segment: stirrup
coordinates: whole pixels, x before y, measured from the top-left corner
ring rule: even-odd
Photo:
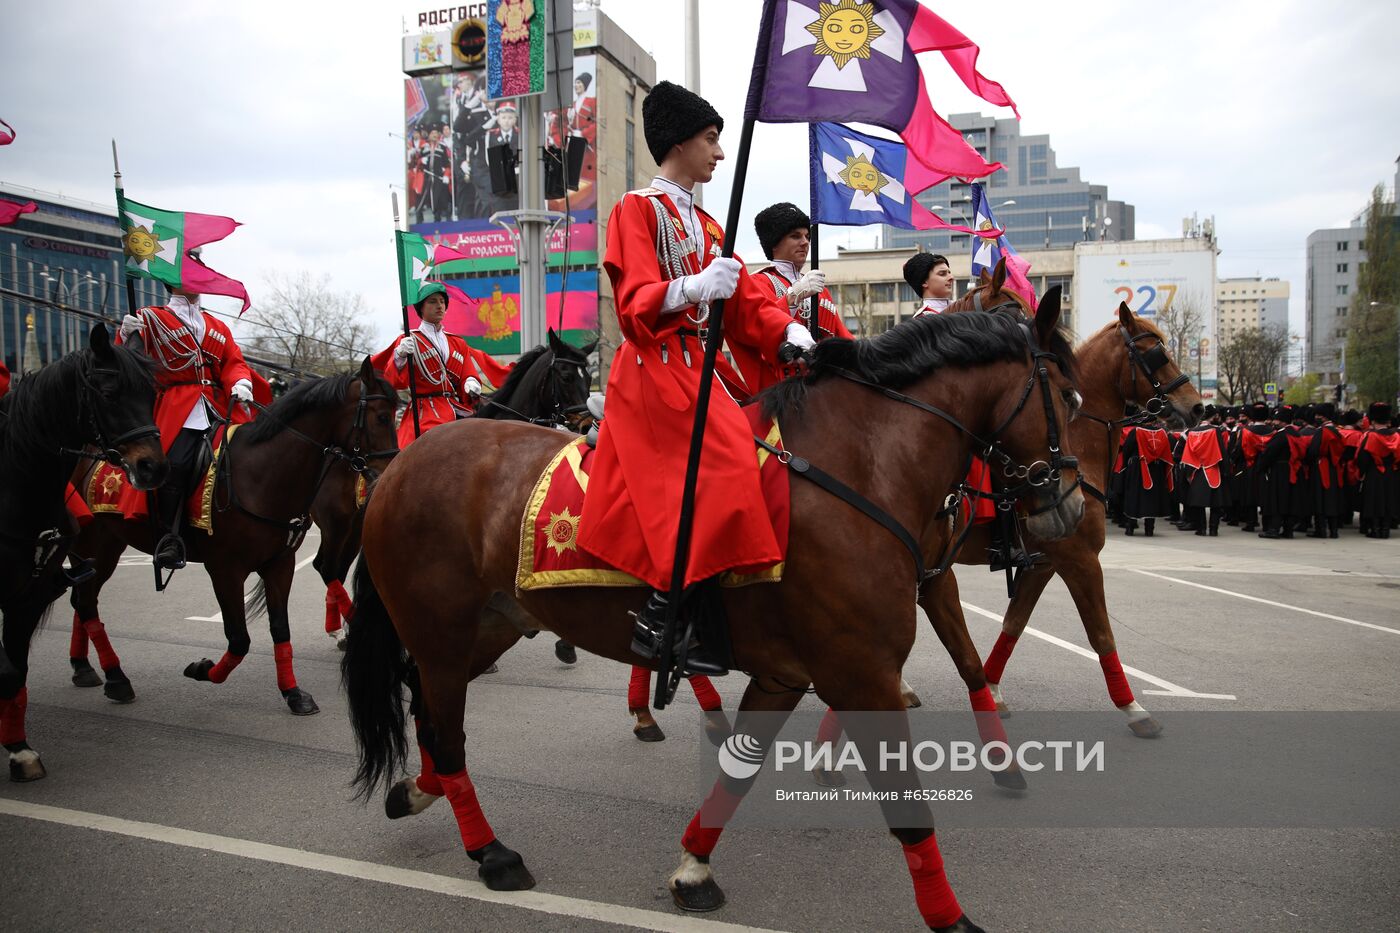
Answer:
[[[182,539],[177,532],[167,532],[159,541],[153,552],[152,564],[155,575],[155,583],[158,593],[167,587],[175,572],[187,566],[185,547]],[[167,572],[162,578],[162,570]]]
[[[665,619],[668,602],[667,595],[654,590],[641,612],[629,612],[634,621],[631,651],[650,662],[661,659]],[[711,676],[724,676],[730,672],[727,667],[694,652],[703,651],[690,626],[682,623],[677,626],[676,640],[671,653],[672,668],[681,678],[698,675]]]

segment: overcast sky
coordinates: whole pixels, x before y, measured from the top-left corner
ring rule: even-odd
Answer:
[[[310,271],[365,297],[386,340],[398,317],[388,185],[401,183],[403,107],[400,41],[403,19],[435,4],[156,0],[59,8],[26,0],[0,0],[6,47],[0,58],[0,116],[19,131],[15,144],[0,149],[0,181],[111,204],[110,138],[118,138],[128,195],[160,207],[231,215],[245,226],[204,253],[211,267],[245,281],[256,304],[266,273]],[[1302,326],[1305,238],[1315,228],[1346,225],[1377,182],[1392,185],[1400,149],[1400,2],[1343,0],[1323,6],[1298,0],[1130,2],[1079,0],[1071,4],[1002,0],[994,4],[928,4],[982,46],[980,69],[1016,98],[1026,134],[1049,133],[1059,162],[1136,207],[1138,239],[1179,235],[1181,218],[1192,213],[1217,218],[1220,274],[1278,276],[1292,282],[1292,326]],[[735,150],[760,8],[758,0],[702,0],[702,92],[730,122],[725,141]],[[757,255],[751,214],[776,199],[806,203],[805,127],[764,125],[759,127],[737,248]],[[602,9],[657,58],[659,78],[683,80],[682,0],[604,0]],[[935,55],[923,59],[932,100],[941,112],[997,111],[973,97]],[[725,163],[706,193],[706,206],[723,220],[732,178]],[[850,235],[852,245],[871,245],[871,228]]]

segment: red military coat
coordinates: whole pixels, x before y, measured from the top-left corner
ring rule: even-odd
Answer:
[[[253,384],[255,397],[264,404],[271,400],[265,381],[251,372],[227,326],[207,312],[202,312],[205,329],[203,337],[197,344],[192,332],[179,317],[166,306],[141,308],[135,314],[145,323],[145,329],[129,339],[141,342],[145,353],[155,361],[157,390],[153,420],[159,429],[163,451],[168,451],[194,408],[203,399],[218,417],[237,423],[251,421],[252,415],[243,404],[229,408],[229,393],[234,383],[244,379]],[[136,518],[146,514],[146,493],[137,491],[124,483],[119,503],[125,516]]]
[[[846,327],[829,289],[824,287],[818,298],[818,314],[815,328],[810,328],[813,338],[819,341],[827,337],[833,336],[851,339],[852,335]],[[773,289],[777,298],[795,321],[805,324],[810,299],[804,299],[795,309],[787,305],[787,294],[793,283],[775,266],[769,266],[754,274],[758,279],[769,284]],[[767,366],[761,368],[756,384],[750,383],[752,391],[757,392],[783,379],[784,373],[781,366]]]
[[[430,338],[416,330],[412,333],[419,351],[414,381],[417,385],[410,404],[417,409],[419,429],[424,432],[438,425],[451,422],[473,411],[474,405],[464,387],[465,379],[472,377],[496,387],[502,385],[514,365],[504,366],[482,351],[472,348],[461,338],[447,333],[449,359],[443,360],[437,347]],[[398,366],[394,351],[405,338],[402,334],[390,346],[373,357],[372,364],[398,390],[410,390],[409,370]],[[416,438],[413,413],[412,409],[405,412],[398,429],[399,448],[405,448]]]
[[[700,380],[702,354],[689,310],[661,314],[669,279],[658,258],[658,219],[653,203],[660,204],[679,244],[688,274],[697,273],[720,254],[724,234],[714,219],[697,208],[704,243],[689,243],[674,203],[656,188],[626,194],[610,213],[604,264],[611,281],[623,341],[614,358],[607,388],[607,415],[602,427],[577,538],[582,549],[662,590],[670,585],[682,490]],[[719,382],[712,388],[703,448],[686,585],[728,570],[751,571],[773,565],[782,557],[763,503],[752,431],[734,399]],[[725,305],[724,338],[736,357],[773,365],[791,317],[771,292],[741,268],[736,293]]]

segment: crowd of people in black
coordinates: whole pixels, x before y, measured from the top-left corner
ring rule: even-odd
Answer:
[[[1131,536],[1139,529],[1153,536],[1156,519],[1164,517],[1181,530],[1214,537],[1222,523],[1270,539],[1290,539],[1301,533],[1313,538],[1337,539],[1341,528],[1354,525],[1369,538],[1387,538],[1400,524],[1400,434],[1393,425],[1391,405],[1373,403],[1365,413],[1352,409],[1339,413],[1333,404],[1270,407],[1260,402],[1238,407],[1207,406],[1202,423],[1186,431],[1169,431],[1154,425],[1125,426],[1108,491],[1109,514]]]

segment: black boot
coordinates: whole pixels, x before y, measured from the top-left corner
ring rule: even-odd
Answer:
[[[1335,539],[1339,538],[1339,519],[1334,517],[1329,517],[1327,520],[1328,538]]]
[[[1221,521],[1221,517],[1219,513],[1216,509],[1212,508],[1210,511],[1208,527],[1208,536],[1218,536],[1218,531]]]
[[[160,528],[166,531],[159,540],[153,554],[153,563],[157,570],[173,570],[183,569],[186,565],[185,547],[180,532],[181,519],[182,491],[176,483],[168,482],[157,490],[155,495]]]
[[[633,614],[634,620],[633,638],[631,646],[632,652],[648,660],[654,660],[660,657],[662,640],[669,601],[668,594],[654,589],[641,611]],[[688,646],[684,675],[724,676],[729,669],[705,656],[703,647],[692,638]],[[677,641],[685,630],[682,620],[678,619]],[[674,650],[675,657],[679,657],[678,644]]]
[[[1150,517],[1143,519],[1144,535],[1149,537],[1154,536],[1155,518]]]

